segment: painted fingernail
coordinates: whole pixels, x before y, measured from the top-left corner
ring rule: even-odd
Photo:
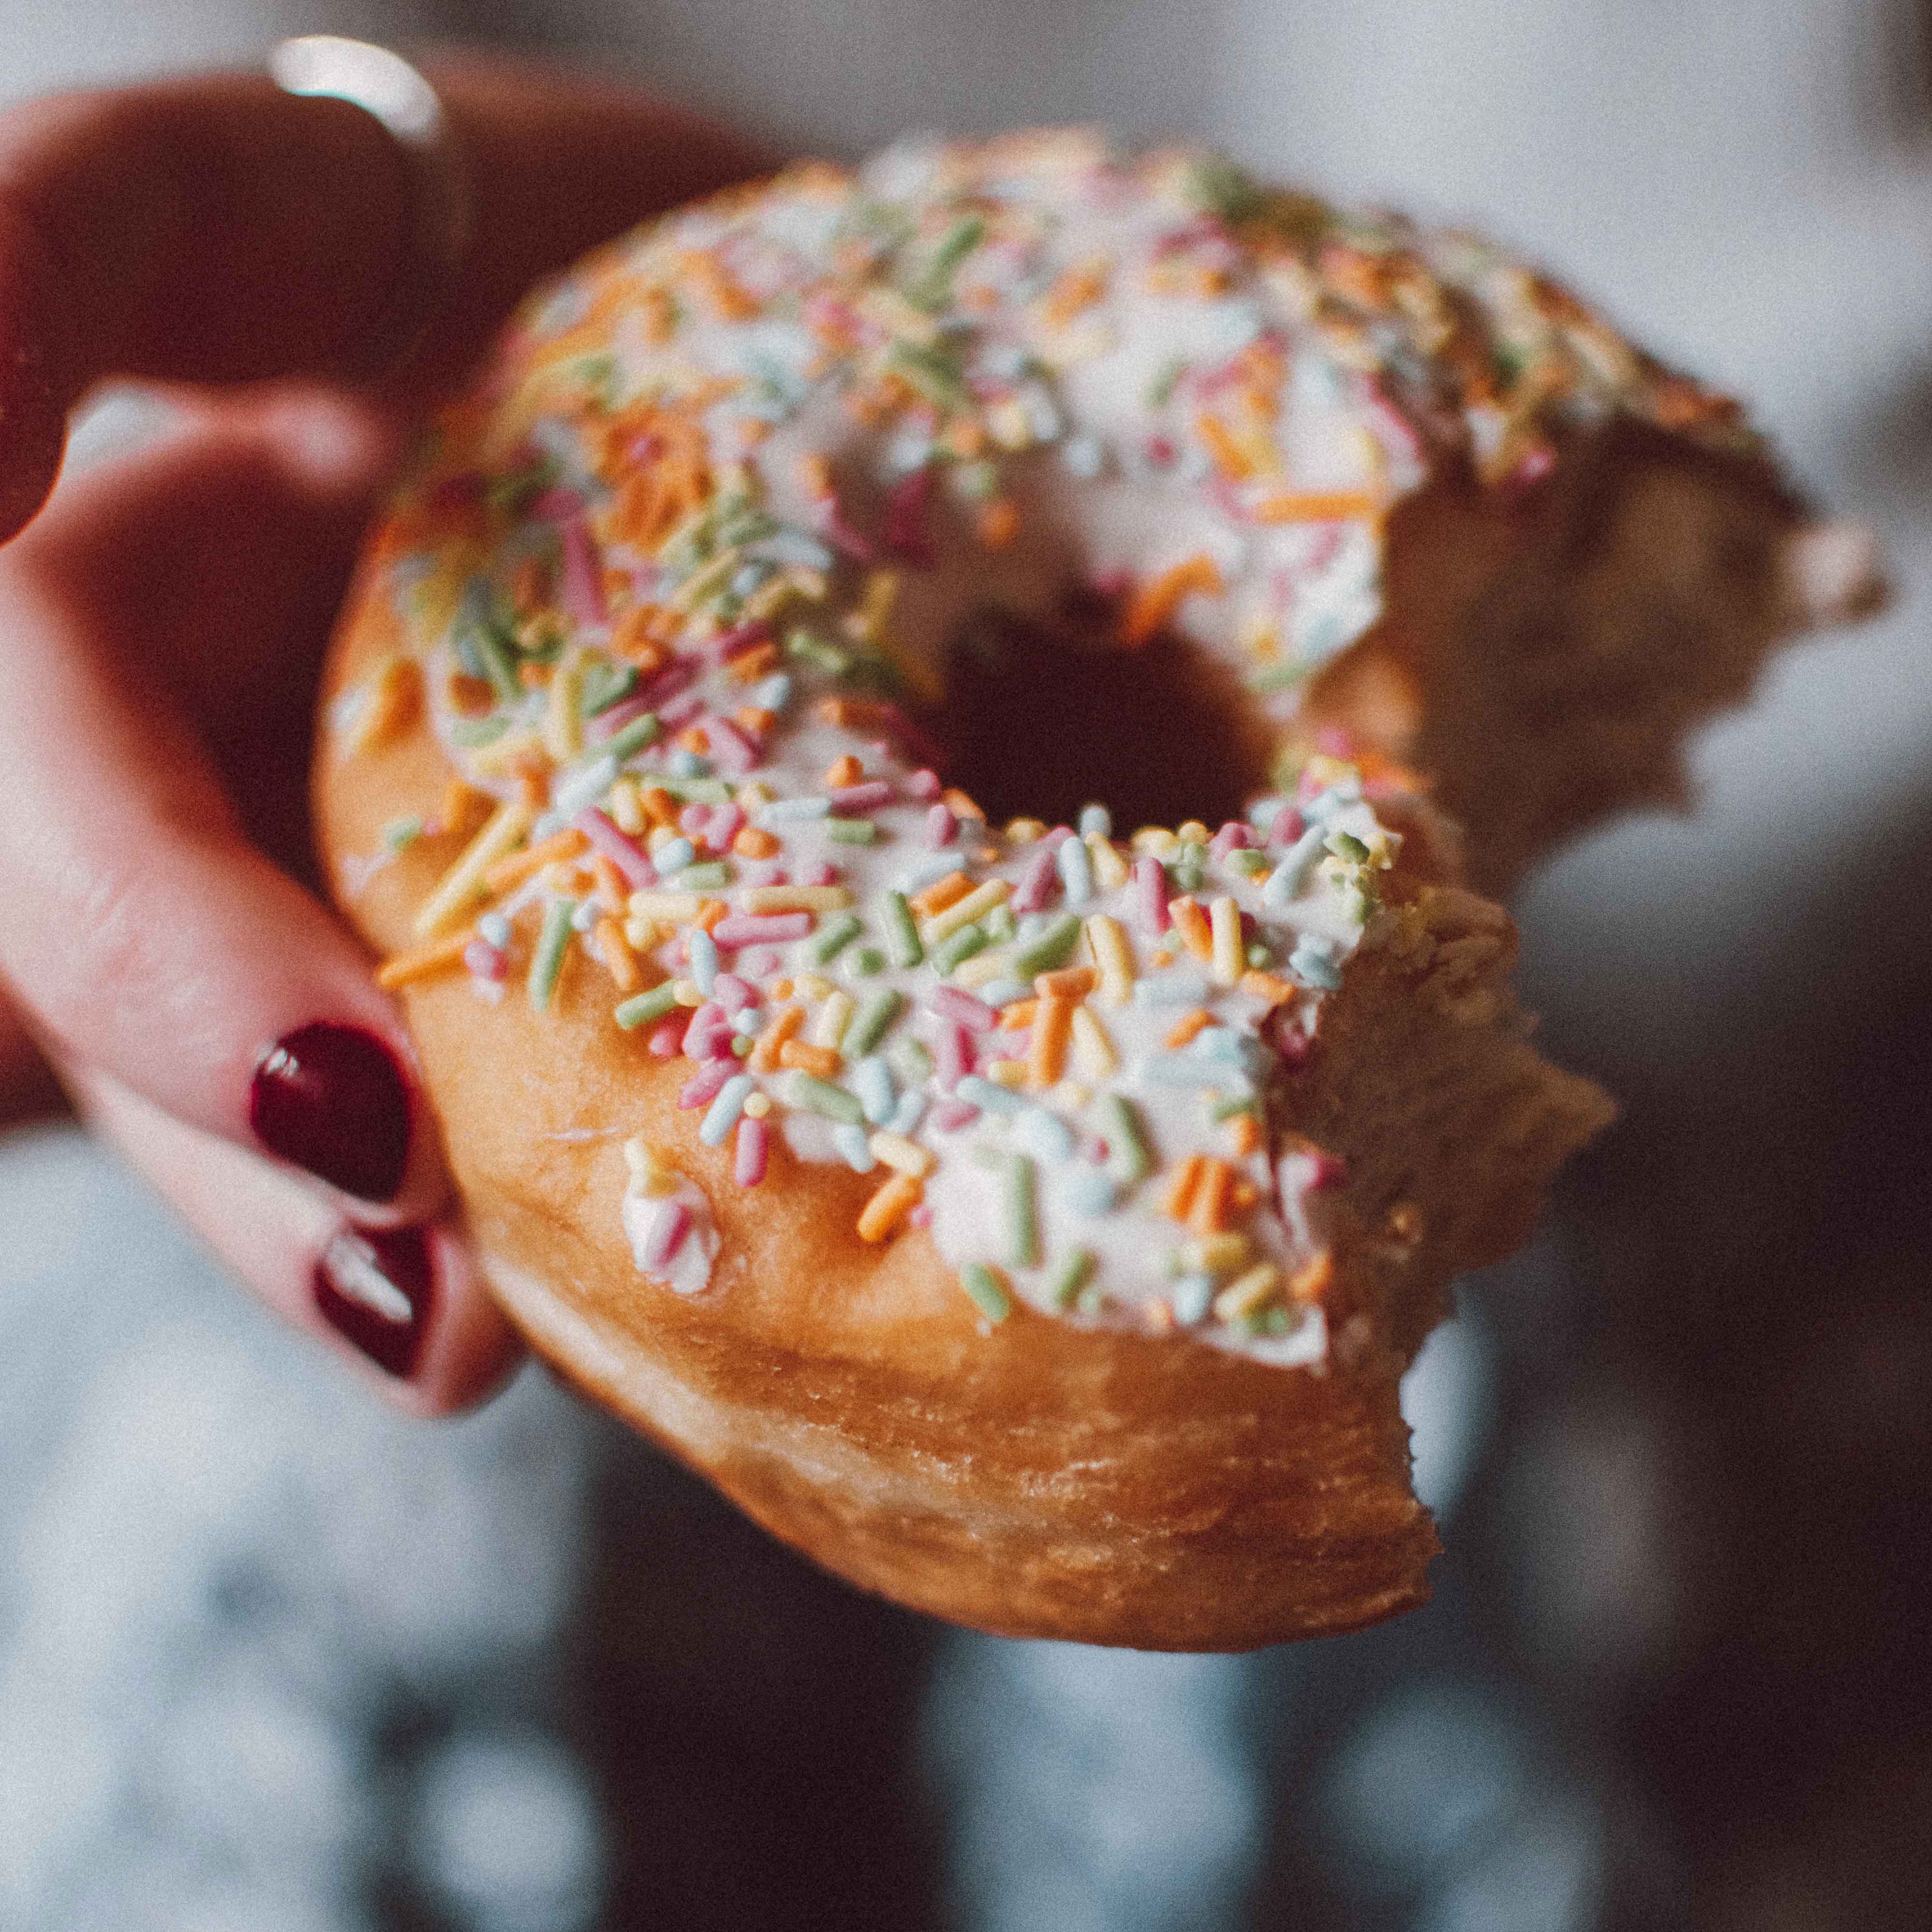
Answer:
[[[435,1285],[434,1265],[426,1230],[421,1227],[380,1230],[350,1226],[335,1234],[314,1270],[314,1291],[317,1309],[332,1327],[390,1375],[406,1379],[417,1365],[431,1311]]]
[[[359,1198],[381,1202],[393,1198],[405,1178],[412,1115],[407,1084],[393,1054],[378,1037],[360,1028],[317,1022],[296,1029],[278,1040],[262,1056],[251,1083],[249,1117],[252,1131],[268,1150]]]

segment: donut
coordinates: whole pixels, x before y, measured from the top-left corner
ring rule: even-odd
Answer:
[[[1780,637],[1876,596],[1868,544],[1809,517],[1734,405],[1634,350],[1575,298],[1486,242],[1259,186],[1213,156],[1055,133],[896,148],[856,172],[808,164],[645,226],[530,298],[470,390],[446,408],[365,548],[327,667],[314,780],[332,889],[405,1005],[483,1269],[538,1352],[822,1565],[918,1610],[994,1631],[1160,1648],[1234,1649],[1354,1628],[1421,1602],[1436,1536],[1412,1488],[1397,1384],[1462,1273],[1524,1239],[1557,1168],[1612,1118],[1604,1094],[1538,1055],[1509,984],[1516,934],[1489,890],[1603,812],[1677,794],[1685,729],[1741,692]]]

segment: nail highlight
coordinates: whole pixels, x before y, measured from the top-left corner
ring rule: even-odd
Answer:
[[[401,1187],[406,1169],[411,1124],[409,1090],[402,1071],[388,1048],[374,1034],[357,1027],[316,1022],[290,1031],[264,1052],[251,1082],[248,1120],[254,1133],[269,1151],[358,1198],[381,1203],[392,1199]]]
[[[420,1227],[380,1230],[351,1226],[334,1235],[314,1268],[314,1291],[317,1309],[334,1329],[392,1376],[406,1379],[417,1366],[432,1309],[435,1287],[434,1268],[426,1229]]]

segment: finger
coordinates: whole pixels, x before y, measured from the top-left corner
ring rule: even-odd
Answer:
[[[253,435],[218,428],[197,430],[110,473],[82,479],[26,537],[0,556],[0,761],[8,774],[0,818],[0,970],[38,1028],[69,1058],[100,1069],[177,1119],[307,1170],[382,1222],[417,1221],[439,1211],[448,1188],[406,1036],[356,942],[327,910],[252,844],[180,698],[194,660],[182,638],[207,629],[202,675],[226,664],[242,695],[229,722],[305,718],[315,641],[302,633],[332,605],[353,509]],[[277,795],[300,799],[305,759],[288,752]]]
[[[394,140],[368,113],[340,100],[287,96],[262,77],[220,76],[42,100],[0,119],[0,538],[22,526],[52,486],[67,411],[92,382],[111,374],[214,382],[351,368],[368,346],[394,338],[391,304],[416,281],[412,176]],[[421,365],[423,380],[460,368],[530,281],[633,221],[767,165],[765,155],[737,137],[646,94],[500,61],[449,56],[433,73],[473,189],[476,230]]]
[[[442,1414],[474,1405],[502,1384],[523,1356],[518,1339],[484,1288],[457,1226],[449,1219],[388,1230],[368,1228],[343,1215],[323,1196],[260,1159],[172,1118],[119,1082],[92,1070],[68,1064],[64,1072],[86,1123],[111,1141],[243,1282],[285,1319],[351,1355],[388,1397],[418,1414]]]

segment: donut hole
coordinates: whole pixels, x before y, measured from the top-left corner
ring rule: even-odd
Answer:
[[[1271,734],[1232,674],[1207,652],[1167,632],[1132,650],[1118,644],[1108,612],[1076,604],[1052,622],[991,609],[968,620],[948,646],[945,699],[929,719],[949,752],[948,777],[976,800],[994,824],[1022,817],[1070,825],[1086,804],[1105,804],[1122,834],[1143,825],[1174,826],[1195,818],[1214,826],[1234,817],[1268,784]]]

